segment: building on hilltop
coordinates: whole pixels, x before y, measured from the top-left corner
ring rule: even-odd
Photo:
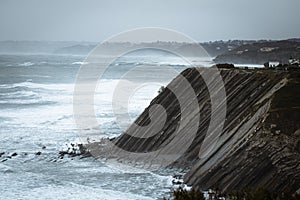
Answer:
[[[276,61],[271,61],[264,63],[265,68],[274,67],[276,67],[280,65],[280,62]]]
[[[299,59],[296,59],[292,57],[290,57],[289,62],[290,65],[298,65],[298,67],[300,63]]]

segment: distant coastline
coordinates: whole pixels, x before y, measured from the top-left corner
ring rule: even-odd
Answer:
[[[0,54],[8,53],[7,54],[19,53],[23,54],[27,53],[52,54],[83,55],[87,55],[97,44],[96,42],[64,41],[8,41],[0,41]],[[207,52],[211,57],[216,57],[220,56],[229,52],[234,52],[234,50],[245,45],[250,45],[254,43],[265,43],[270,41],[264,40],[232,40],[224,41],[221,40],[217,41],[203,42],[195,44],[172,42],[164,42],[160,41],[149,43],[149,45],[157,48],[162,47],[169,47],[182,49],[188,55],[193,56],[194,54],[195,45],[201,45]],[[107,48],[111,50],[125,48],[129,45],[134,45],[139,46],[139,44],[135,44],[127,42],[122,43],[107,43]],[[300,41],[297,39],[290,39],[290,41]]]
[[[214,59],[214,62],[219,63],[227,63],[244,64],[248,64],[263,65],[267,62],[277,62],[280,64],[288,64],[290,58],[294,58],[298,60],[300,59],[300,39],[291,39],[289,40],[259,42],[250,44],[246,44],[236,48],[232,50],[219,55]]]

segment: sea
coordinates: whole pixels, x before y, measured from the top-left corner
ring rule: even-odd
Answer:
[[[174,186],[172,182],[173,176],[181,172],[179,169],[165,169],[160,172],[125,170],[104,163],[92,157],[84,158],[80,156],[66,156],[61,160],[59,153],[75,144],[83,142],[78,133],[78,129],[73,119],[73,96],[78,70],[86,65],[85,56],[71,55],[41,54],[1,54],[0,59],[0,191],[0,199],[119,199],[161,199],[169,196]],[[124,56],[117,59],[109,65],[110,70],[101,77],[100,90],[95,93],[96,99],[95,104],[96,116],[99,122],[99,128],[87,130],[87,134],[94,136],[92,140],[97,140],[97,133],[100,131],[108,137],[115,137],[123,133],[116,123],[116,118],[110,108],[113,94],[113,89],[127,72],[135,66],[143,65],[143,69],[147,67],[150,71],[136,70],[134,75],[135,79],[129,81],[141,82],[152,75],[156,77],[155,81],[144,84],[132,94],[128,105],[129,121],[128,126],[139,116],[157,94],[161,86],[165,86],[179,73],[191,65],[180,58],[173,55],[169,55],[164,52],[154,52],[148,51]],[[193,61],[195,65],[211,66],[211,58],[195,58]],[[160,73],[166,67],[171,68],[175,71],[171,76]]]

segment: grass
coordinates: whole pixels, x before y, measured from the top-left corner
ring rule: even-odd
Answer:
[[[187,191],[189,190],[184,189],[181,187],[180,186],[177,190],[173,191],[173,199],[176,200],[205,200],[204,195],[201,191],[197,190],[194,190],[194,189]],[[165,197],[164,200],[166,200]]]

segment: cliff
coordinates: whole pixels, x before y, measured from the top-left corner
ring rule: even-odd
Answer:
[[[269,41],[253,43],[242,45],[232,50],[219,55],[214,59],[214,62],[219,63],[224,63],[245,64],[263,64],[270,61],[276,61],[281,63],[286,64],[291,56],[298,59],[300,58],[300,43],[299,39],[289,39],[291,40],[273,41]]]
[[[300,129],[300,124],[298,120],[300,116],[300,97],[298,92],[300,88],[299,81],[299,74],[296,75],[290,74],[279,78],[280,80],[262,76],[270,83],[272,79],[280,84],[273,87],[276,84],[260,83],[268,87],[255,90],[253,92],[241,91],[240,94],[246,94],[244,101],[248,99],[252,101],[242,110],[238,108],[231,109],[245,116],[243,117],[236,117],[228,121],[228,125],[225,126],[224,137],[219,143],[219,148],[216,149],[213,155],[205,160],[201,160],[195,164],[185,178],[186,182],[200,188],[221,188],[223,191],[241,189],[247,187],[251,187],[255,188],[260,187],[266,188],[270,191],[275,193],[280,192],[293,193],[300,189],[300,159],[299,155]],[[252,98],[250,96],[257,92],[263,96]],[[228,106],[233,105],[236,100],[228,101]],[[247,81],[245,82],[250,88],[253,83]],[[230,124],[234,124],[234,128],[230,129]],[[241,101],[238,105],[244,104]],[[276,87],[280,87],[276,92]],[[259,88],[260,84],[255,86]]]
[[[200,159],[198,154],[211,120],[212,113],[210,97],[215,94],[209,94],[208,89],[202,77],[197,69],[191,68],[181,73],[192,86],[195,92],[200,109],[196,114],[200,116],[199,126],[195,137],[188,149],[178,160],[170,165],[190,170],[184,177],[185,183],[199,189],[219,188],[224,191],[240,189],[247,187],[263,187],[273,192],[286,192],[293,193],[300,190],[300,96],[300,73],[296,71],[292,72],[276,72],[261,70],[222,69],[220,72],[224,82],[227,98],[227,107],[225,123],[216,144],[208,156]],[[195,119],[195,111],[190,110],[192,118],[180,120],[183,107],[180,107],[178,99],[167,87],[150,104],[135,122],[141,126],[146,126],[150,123],[149,108],[155,104],[160,104],[165,108],[167,115],[166,122],[160,132],[148,138],[136,138],[129,135],[140,130],[135,126],[130,127],[127,132],[114,140],[115,144],[124,149],[131,152],[149,152],[161,148],[162,144],[170,139],[180,123],[190,126],[183,120],[190,120]],[[178,76],[170,83],[168,87],[182,84]],[[182,129],[183,138],[190,134],[189,129]],[[212,76],[211,83],[215,81]],[[182,91],[183,96],[187,91]]]

